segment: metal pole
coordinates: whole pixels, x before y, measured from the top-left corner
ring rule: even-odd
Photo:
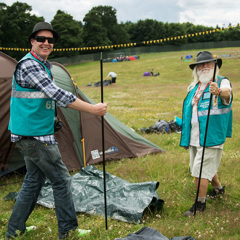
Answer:
[[[108,229],[107,222],[107,204],[106,187],[106,180],[105,163],[105,154],[104,133],[104,116],[101,116],[102,120],[102,145],[103,161],[103,168],[104,184],[104,196],[105,212],[105,226],[106,230]],[[102,57],[102,53],[101,51],[100,63],[101,79],[101,101],[103,104],[103,64]]]
[[[197,191],[195,202],[194,212],[194,216],[196,215],[196,211],[198,198],[200,186],[202,170],[203,163],[204,157],[205,149],[207,134],[209,120],[210,112],[212,101],[212,94],[211,92],[210,99],[208,110],[207,120],[205,132],[204,143],[203,147],[201,163],[200,168],[199,179]],[[213,77],[213,83],[215,80],[216,68],[217,64],[218,63],[215,63]]]

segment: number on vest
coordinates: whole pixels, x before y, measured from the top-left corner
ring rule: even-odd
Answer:
[[[49,109],[55,109],[55,102],[50,100],[46,102],[46,108]]]

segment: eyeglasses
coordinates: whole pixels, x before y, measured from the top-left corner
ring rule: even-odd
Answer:
[[[54,44],[56,40],[55,38],[41,36],[37,36],[33,38],[38,42],[44,43],[47,39],[49,44]]]

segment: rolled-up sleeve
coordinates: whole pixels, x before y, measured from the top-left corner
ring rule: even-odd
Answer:
[[[228,99],[220,98],[222,99],[222,103],[225,105],[229,105],[231,103],[232,95],[232,90],[230,82],[228,79],[224,79],[221,81],[220,88],[228,88],[231,92],[230,98],[227,100]]]

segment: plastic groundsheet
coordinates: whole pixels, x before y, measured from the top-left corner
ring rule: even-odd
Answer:
[[[141,223],[143,215],[145,210],[149,209],[152,211],[159,211],[163,208],[164,200],[160,199],[156,191],[159,185],[159,182],[130,183],[120,178],[106,172],[106,185],[107,207],[107,217],[131,223]],[[102,171],[91,165],[83,168],[76,174],[72,176],[72,190],[75,207],[76,212],[81,212],[93,215],[100,215],[105,217],[104,186],[104,180],[103,182],[104,175]],[[37,202],[38,204],[48,208],[54,208],[54,200],[52,187],[50,181],[47,180],[42,188]],[[13,200],[17,198],[18,192],[11,192],[3,199],[8,200]]]
[[[110,174],[106,171],[106,185],[107,207],[107,217],[127,222],[136,223],[141,223],[144,210],[148,208],[159,210],[163,208],[164,201],[158,197],[156,190],[159,186],[159,182],[128,183],[129,182]],[[73,196],[76,212],[82,212],[94,215],[100,215],[105,216],[104,190],[103,171],[99,170],[95,167],[91,165],[83,168],[76,174],[72,176],[72,188]],[[37,204],[50,208],[54,208],[54,201],[52,188],[50,182],[47,180],[40,193]]]

